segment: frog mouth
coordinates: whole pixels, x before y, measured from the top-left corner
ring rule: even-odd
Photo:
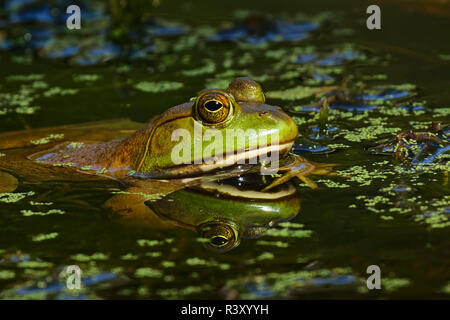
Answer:
[[[185,164],[176,166],[169,168],[162,168],[149,174],[142,175],[138,174],[141,178],[150,178],[162,180],[169,179],[182,179],[182,182],[189,182],[198,179],[205,175],[222,173],[227,174],[230,168],[237,168],[238,171],[245,171],[261,165],[261,158],[276,162],[290,151],[295,141],[293,140],[283,143],[246,149],[232,153],[226,153],[219,157],[212,157],[203,159],[202,163],[196,164]]]
[[[294,141],[291,141],[286,143],[280,144],[269,145],[267,146],[244,150],[233,153],[228,153],[224,154],[222,158],[210,158],[204,159],[204,163],[200,167],[201,171],[208,172],[218,168],[226,167],[247,162],[257,164],[257,160],[264,156],[264,157],[272,160],[272,156],[275,156],[277,161],[283,156],[292,148]],[[278,155],[274,154],[278,153]]]

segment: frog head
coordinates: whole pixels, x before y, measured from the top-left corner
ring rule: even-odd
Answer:
[[[278,222],[290,220],[297,215],[300,209],[300,200],[295,188],[291,183],[284,184],[268,192],[261,192],[259,187],[255,187],[256,182],[262,185],[261,175],[245,175],[240,177],[229,179],[225,182],[206,182],[195,188],[187,188],[173,193],[159,200],[145,202],[161,219],[183,227],[196,231],[202,239],[206,248],[216,252],[225,252],[237,247],[243,238],[256,238],[262,236],[264,232]]]
[[[297,135],[298,131],[295,121],[278,107],[265,104],[265,98],[261,85],[248,78],[238,78],[231,82],[226,90],[216,89],[203,90],[189,102],[171,108],[162,114],[150,120],[146,126],[124,141],[119,147],[117,156],[126,156],[130,159],[129,167],[137,175],[143,177],[164,177],[168,178],[190,176],[230,166],[247,161],[260,160],[265,156],[275,154],[282,156],[290,150]]]

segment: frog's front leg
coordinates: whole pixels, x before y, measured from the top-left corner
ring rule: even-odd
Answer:
[[[296,177],[313,189],[316,189],[317,187],[316,183],[306,176],[311,175],[328,175],[332,176],[337,174],[331,171],[333,166],[336,164],[325,164],[310,162],[304,158],[300,156],[292,154],[288,156],[288,161],[278,168],[278,172],[286,172],[281,176],[274,180],[269,186],[265,187],[262,191],[267,191],[271,189],[288,181],[294,177]]]
[[[16,190],[19,184],[17,178],[16,178],[12,175],[6,172],[2,171],[0,171],[0,193],[8,193],[12,192]]]

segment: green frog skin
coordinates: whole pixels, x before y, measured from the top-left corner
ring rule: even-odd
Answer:
[[[261,192],[257,187],[243,190],[234,184],[228,183],[224,184],[215,182],[207,182],[195,188],[187,188],[173,193],[159,200],[145,202],[162,219],[173,224],[196,231],[205,240],[204,244],[207,249],[218,252],[226,252],[238,246],[243,238],[257,238],[262,236],[265,231],[280,221],[287,221],[295,217],[300,212],[300,198],[294,186],[289,182],[268,192]]]

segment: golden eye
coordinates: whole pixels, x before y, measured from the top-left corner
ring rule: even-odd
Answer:
[[[195,111],[199,118],[199,119],[207,124],[218,124],[222,123],[228,119],[231,114],[232,110],[232,104],[229,99],[229,98],[225,93],[218,91],[208,91],[203,93],[196,99],[195,106]]]
[[[234,224],[230,222],[218,221],[211,221],[213,222],[208,222],[199,226],[198,231],[201,235],[201,236],[209,241],[205,242],[204,244],[207,249],[218,252],[225,252],[230,250],[238,246],[240,242],[239,233],[239,228]]]

